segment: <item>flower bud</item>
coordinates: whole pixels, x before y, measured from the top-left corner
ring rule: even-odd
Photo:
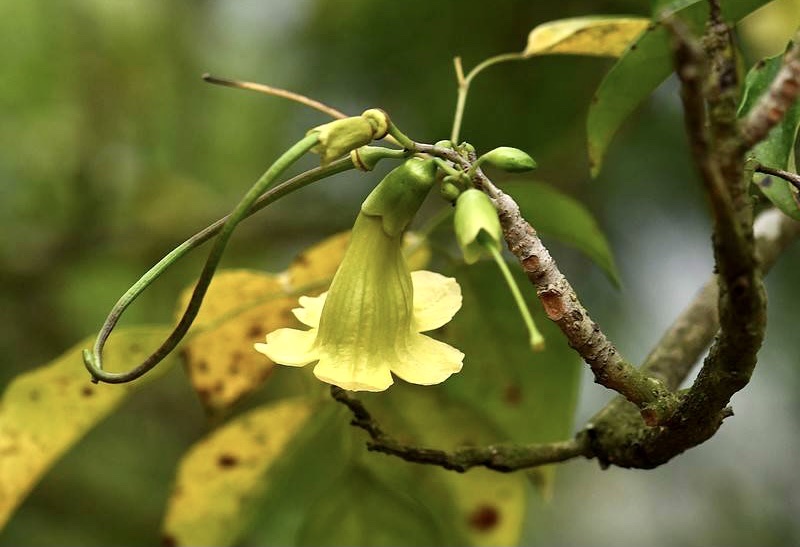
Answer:
[[[498,147],[480,157],[478,161],[482,163],[484,162],[504,171],[514,173],[530,171],[537,167],[536,162],[526,153],[516,148],[510,147]]]
[[[455,202],[460,195],[461,191],[454,183],[446,180],[444,180],[440,187],[440,194],[442,198],[449,202]]]
[[[339,119],[313,128],[307,134],[318,133],[318,143],[311,150],[321,155],[321,163],[325,165],[351,151],[367,144],[386,135],[389,127],[389,119],[384,111],[377,109],[371,109],[366,111],[360,116]]]
[[[456,238],[464,256],[465,262],[469,264],[476,262],[485,251],[488,244],[499,250],[502,237],[502,230],[495,207],[487,195],[476,189],[469,189],[462,193],[456,202],[454,221],[454,227]]]

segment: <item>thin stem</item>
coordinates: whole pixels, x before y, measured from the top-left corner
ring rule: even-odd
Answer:
[[[800,175],[780,169],[774,168],[759,164],[755,170],[758,172],[769,175],[776,176],[790,183],[798,190],[800,190]]]
[[[130,371],[119,373],[104,371],[102,365],[102,351],[106,340],[110,334],[119,316],[106,323],[98,336],[92,352],[83,350],[84,364],[92,375],[94,382],[102,381],[108,383],[123,383],[131,381],[143,375],[153,368],[173,350],[186,334],[199,311],[203,299],[228,241],[239,222],[244,219],[255,202],[272,184],[278,176],[316,144],[319,136],[313,133],[300,140],[275,161],[238,203],[221,228],[215,243],[210,252],[186,310],[177,325],[168,337],[145,361]],[[144,287],[151,282],[153,278],[143,281]]]
[[[498,55],[487,59],[477,65],[464,78],[460,57],[455,57],[454,62],[458,84],[458,91],[457,100],[450,140],[456,145],[458,142],[466,101],[470,85],[473,79],[482,71],[490,66],[504,62],[526,59],[522,53],[516,52]]]
[[[287,99],[301,104],[317,110],[337,119],[349,117],[346,114],[321,102],[291,91],[263,84],[222,78],[207,73],[202,76],[203,80],[209,83],[233,88],[250,90]]]
[[[487,242],[484,246],[491,254],[497,266],[500,270],[517,306],[521,316],[525,324],[529,334],[529,340],[531,347],[534,351],[542,351],[545,347],[545,340],[535,324],[527,305],[506,263],[496,245]],[[479,242],[484,243],[481,239],[479,235]]]
[[[416,143],[410,138],[401,131],[394,123],[390,121],[389,125],[388,136],[391,136],[395,141],[406,150],[413,152],[416,151]]]
[[[449,175],[455,177],[459,177],[464,175],[464,173],[453,168],[449,163],[438,157],[432,157],[437,166],[443,171]]]

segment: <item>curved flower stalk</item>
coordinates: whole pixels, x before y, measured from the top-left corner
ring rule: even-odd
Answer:
[[[294,315],[311,330],[283,328],[268,334],[265,342],[254,347],[276,363],[291,366],[303,366],[316,362],[313,373],[321,380],[352,391],[383,391],[393,383],[392,373],[411,383],[429,385],[440,383],[461,369],[464,355],[459,350],[420,333],[439,328],[449,321],[459,309],[462,301],[460,288],[455,280],[430,271],[409,272],[402,250],[402,235],[434,182],[436,169],[434,161],[411,158],[388,175],[364,201],[352,231],[351,242],[328,292],[316,297],[301,297]]]

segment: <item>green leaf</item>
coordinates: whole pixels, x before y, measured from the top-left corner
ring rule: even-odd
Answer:
[[[299,536],[306,522],[310,508],[322,500],[328,499],[340,478],[346,474],[352,461],[353,431],[349,424],[350,415],[348,410],[328,398],[326,393],[324,404],[316,406],[312,416],[304,427],[287,446],[280,458],[276,459],[262,479],[268,486],[263,489],[263,497],[252,499],[254,519],[243,536],[247,539],[240,543],[255,545],[297,545]]]
[[[534,306],[534,314],[546,340],[546,349],[542,352],[531,351],[526,330],[514,309],[514,302],[493,264],[483,262],[470,266],[461,266],[453,273],[461,285],[464,301],[463,308],[443,330],[443,340],[462,350],[466,354],[463,371],[449,379],[444,386],[449,393],[468,403],[492,421],[503,435],[503,439],[519,442],[545,442],[563,440],[571,436],[580,378],[581,360],[568,346],[558,327],[546,318],[538,302]],[[516,268],[515,276],[524,294],[535,300],[535,292],[520,269]]]
[[[695,0],[690,2],[680,1],[658,6],[665,9],[654,22],[630,47],[609,71],[596,91],[589,109],[587,125],[588,150],[592,176],[596,176],[599,172],[608,147],[614,135],[625,120],[641,102],[649,96],[673,71],[668,33],[660,21],[665,13],[673,13],[683,21],[693,33],[700,34],[708,17],[708,6],[705,1]],[[723,15],[726,21],[736,21],[765,4],[769,0],[734,0],[722,3]]]
[[[308,420],[312,407],[306,399],[289,399],[255,409],[230,421],[193,446],[180,463],[176,481],[169,503],[164,523],[165,543],[172,545],[233,545],[253,518],[253,501],[266,486],[263,479],[271,465],[284,454],[287,446]]]
[[[433,466],[406,463],[397,459],[377,459],[361,452],[365,463],[385,480],[391,477],[398,488],[402,488],[420,504],[429,507],[447,527],[439,533],[448,533],[438,544],[489,546],[517,545],[520,539],[527,505],[526,480],[524,474],[503,474],[480,468],[460,474]],[[464,371],[438,386],[419,386],[398,382],[385,394],[365,394],[359,396],[387,431],[405,442],[419,446],[449,450],[465,446],[489,444],[509,439],[487,414],[482,404],[474,399],[468,400],[448,385]],[[484,385],[481,400],[492,386]],[[473,339],[482,339],[474,330],[471,334]],[[394,544],[405,544],[402,540]]]
[[[772,129],[765,140],[757,144],[749,155],[766,166],[785,170],[789,165],[800,124],[800,103],[795,102],[786,113],[779,124]],[[745,82],[745,89],[738,113],[739,117],[744,117],[768,88],[782,66],[782,54],[759,61],[748,73]],[[797,192],[786,180],[754,172],[753,181],[767,198],[782,211],[793,219],[800,220],[800,205]]]
[[[608,241],[592,215],[582,203],[547,184],[540,182],[517,180],[503,183],[503,190],[510,194],[518,202],[523,217],[530,222],[533,227],[544,235],[552,237],[583,252],[601,268],[616,286],[620,284],[618,271]]]
[[[376,546],[394,546],[398,545],[417,546],[442,545],[444,538],[438,532],[437,516],[404,492],[385,484],[365,466],[352,465],[333,486],[330,492],[310,508],[298,538],[298,545],[318,545],[341,546],[363,545]]]
[[[462,266],[453,272],[461,285],[464,302],[463,308],[443,330],[442,339],[465,352],[464,370],[444,383],[445,390],[455,398],[468,404],[496,427],[501,436],[498,440],[525,443],[563,440],[571,436],[580,380],[581,361],[569,347],[557,326],[547,319],[537,302],[533,311],[545,339],[545,352],[531,352],[526,329],[514,311],[515,304],[492,263],[483,262],[468,267]],[[553,487],[554,467],[537,468],[529,473],[545,498],[549,498]],[[517,267],[514,274],[524,294],[532,295],[533,291],[523,273]]]
[[[0,400],[0,507],[0,528],[6,523],[12,513],[46,471],[93,427],[116,408],[130,393],[167,370],[170,359],[144,378],[124,385],[92,384],[82,361],[82,350],[94,342],[92,337],[80,342],[50,363],[19,376],[10,382]],[[126,370],[140,364],[168,333],[169,329],[158,327],[137,327],[117,330],[110,339],[104,354],[104,360],[109,370]]]

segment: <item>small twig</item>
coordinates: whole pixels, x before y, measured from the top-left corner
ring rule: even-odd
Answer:
[[[319,101],[310,98],[301,94],[283,89],[263,84],[229,79],[220,78],[207,73],[202,76],[203,80],[209,83],[225,86],[233,88],[250,90],[287,99],[301,104],[317,110],[337,119],[349,117],[346,114]]]
[[[769,175],[778,177],[792,184],[796,189],[800,191],[800,175],[780,169],[774,168],[760,164],[754,169],[758,172]]]
[[[461,58],[460,56],[456,56],[453,60],[455,70],[456,74],[457,83],[459,87],[466,85]]]
[[[800,30],[793,36],[793,43],[785,53],[782,66],[769,88],[761,97],[741,124],[741,131],[744,136],[743,144],[747,150],[751,148],[766,137],[770,130],[780,122],[800,93]]]
[[[546,464],[566,461],[580,456],[591,457],[588,447],[588,439],[583,437],[561,442],[522,445],[512,444],[499,444],[482,447],[466,447],[457,449],[452,452],[403,444],[383,431],[361,401],[346,391],[336,386],[331,386],[331,394],[334,399],[349,408],[353,415],[351,424],[366,431],[372,440],[367,444],[368,450],[395,456],[410,462],[434,465],[459,472],[464,472],[473,467],[485,467],[496,471],[507,472],[534,467]]]

